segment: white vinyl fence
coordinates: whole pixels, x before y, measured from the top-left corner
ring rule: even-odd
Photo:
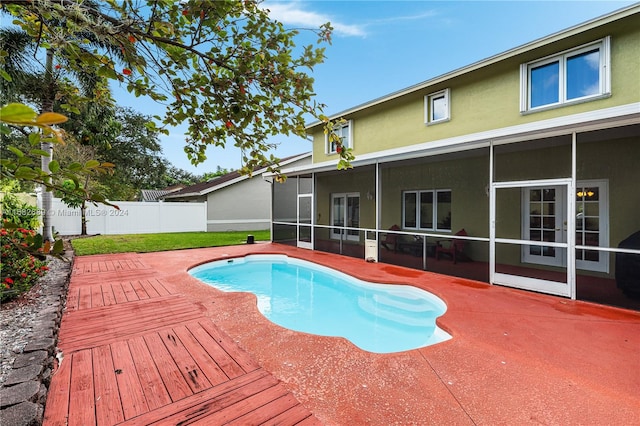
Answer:
[[[112,207],[100,204],[96,206],[89,204],[86,209],[87,231],[89,235],[101,234],[105,235],[183,232],[207,232],[207,212],[206,203],[176,202],[147,202],[109,201],[119,207],[119,211]],[[52,205],[52,224],[54,231],[62,235],[79,235],[81,231],[81,213],[79,208],[75,209],[67,207],[60,199],[54,198]]]

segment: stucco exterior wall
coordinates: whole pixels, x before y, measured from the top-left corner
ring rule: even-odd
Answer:
[[[458,136],[486,131],[633,103],[640,102],[640,15],[636,15],[581,33],[470,72],[432,86],[354,113],[344,118],[353,120],[353,148],[356,156],[392,148],[409,146]],[[611,96],[537,112],[520,114],[520,64],[535,60],[598,40],[606,36],[611,36]],[[451,117],[449,121],[430,125],[424,123],[424,96],[446,88],[450,89]],[[311,130],[314,139],[313,150],[313,162],[319,163],[338,158],[336,154],[330,155],[325,154],[325,136],[320,125]]]

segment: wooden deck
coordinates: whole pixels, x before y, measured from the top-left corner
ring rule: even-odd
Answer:
[[[140,261],[136,255],[119,256],[116,262],[108,256],[93,256],[76,258],[71,278],[66,311],[60,329],[58,346],[64,355],[63,361],[53,375],[46,404],[44,425],[145,425],[150,424],[211,425],[234,424],[314,425],[320,423],[286,388],[203,315],[202,309],[179,294]]]

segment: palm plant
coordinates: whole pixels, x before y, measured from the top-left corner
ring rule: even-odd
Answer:
[[[18,28],[0,28],[0,44],[4,56],[3,60],[4,70],[2,82],[2,104],[10,102],[18,102],[35,105],[41,113],[52,112],[58,108],[79,112],[77,105],[89,102],[102,102],[111,107],[113,102],[111,98],[106,79],[97,75],[95,69],[70,56],[67,50],[57,50],[50,44],[41,44],[41,41]],[[111,57],[122,58],[120,48],[108,44],[99,39],[94,33],[85,31],[74,34],[78,48],[76,55],[96,49],[110,52]],[[51,225],[52,203],[53,193],[42,186],[43,234],[44,241],[53,241],[53,234]],[[41,156],[41,169],[47,173],[53,156],[53,143],[43,141],[40,149],[48,154]],[[49,27],[64,26],[63,22],[46,22]],[[44,49],[44,62],[42,58],[41,49]],[[63,98],[65,103],[57,102]],[[99,7],[91,1],[93,7]]]

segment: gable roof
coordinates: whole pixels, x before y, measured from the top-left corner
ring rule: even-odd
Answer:
[[[234,171],[205,182],[203,182],[184,188],[180,191],[176,191],[164,196],[163,199],[197,197],[205,195],[209,193],[226,187],[250,178],[250,176],[241,174],[239,171]],[[285,166],[299,160],[311,157],[311,152],[300,154],[284,158],[280,160],[280,165]],[[254,176],[261,175],[267,172],[268,167],[266,166],[261,168],[254,170],[252,174]]]
[[[184,188],[186,186],[182,184],[178,184],[170,186],[160,190],[152,189],[140,189],[140,201],[157,201],[165,195],[175,192]]]
[[[426,88],[434,85],[508,59],[521,54],[552,43],[626,17],[640,13],[640,3],[635,3],[631,5],[612,12],[541,38],[490,57],[414,85],[350,108],[339,113],[333,114],[328,118],[332,120],[352,114]],[[316,121],[306,127],[307,131],[324,124],[322,121]]]
[[[167,190],[161,190],[145,189],[141,189],[141,197],[140,195],[141,201],[156,201],[163,196],[172,192],[173,191]]]

